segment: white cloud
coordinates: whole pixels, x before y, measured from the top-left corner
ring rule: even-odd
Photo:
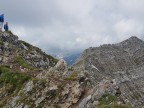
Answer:
[[[135,35],[139,34],[140,35],[143,31],[144,30],[141,24],[142,23],[138,23],[134,20],[128,19],[130,20],[123,20],[125,19],[121,20],[121,21],[116,23],[114,26],[117,33],[117,34],[121,34],[120,33],[124,35],[122,36],[127,35],[127,36],[130,35]]]
[[[144,0],[30,0],[32,1],[26,0],[17,0],[9,1],[5,0],[1,2],[0,7],[1,13],[5,13],[6,19],[9,23],[12,31],[19,36],[19,38],[39,47],[49,53],[72,53],[77,51],[82,50],[91,46],[97,46],[106,43],[114,43],[119,42],[131,36],[132,35],[136,35],[143,38],[144,24],[143,26],[144,18],[144,6],[143,8]]]

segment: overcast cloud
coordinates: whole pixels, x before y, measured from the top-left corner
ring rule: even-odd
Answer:
[[[58,55],[56,54],[63,53],[61,54],[78,52],[92,46],[94,47],[102,44],[113,43],[119,42],[132,36],[137,36],[143,40],[144,34],[144,23],[143,25],[144,19],[144,0],[0,0],[0,13],[5,13],[5,20],[9,22],[9,26],[13,33],[19,36],[19,38],[39,47],[48,53]]]

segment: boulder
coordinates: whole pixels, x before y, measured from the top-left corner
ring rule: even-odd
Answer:
[[[89,105],[91,104],[87,104],[91,101],[92,96],[90,95],[88,96],[82,100],[80,104],[79,104],[77,108],[89,108]]]
[[[67,68],[66,62],[62,59],[58,61],[55,67],[56,67],[57,70],[63,70],[61,71],[65,70],[66,66]]]

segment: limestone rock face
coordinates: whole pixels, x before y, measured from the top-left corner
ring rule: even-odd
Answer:
[[[26,108],[24,107],[30,108],[34,107],[37,108],[42,107],[47,108],[48,106],[51,108],[55,108],[56,106],[62,108],[67,108],[71,107],[76,104],[79,100],[83,92],[83,90],[81,86],[76,82],[72,82],[70,85],[68,82],[63,82],[62,80],[60,81],[62,82],[50,79],[48,80],[43,82],[42,80],[32,81],[28,82],[23,89],[22,89],[16,94],[18,95],[11,98],[9,98],[7,104],[3,107],[6,108]]]
[[[33,81],[29,81],[25,86],[24,91],[27,92],[31,92],[33,88]]]
[[[132,107],[137,108],[142,108],[144,105],[144,99],[143,101],[144,96],[143,92],[144,88],[144,83],[143,85],[144,79],[144,41],[141,40],[134,36],[120,43],[116,44],[111,44],[103,45],[99,47],[90,48],[85,50],[82,54],[78,61],[75,64],[75,69],[82,68],[85,75],[89,78],[92,85],[96,85],[101,82],[105,80],[102,79],[107,79],[111,80],[114,79],[113,83],[116,83],[119,88],[119,91],[121,91],[121,95],[119,97],[121,101],[122,99],[124,103],[132,104],[131,105]],[[103,92],[103,89],[99,91]]]
[[[49,55],[48,55],[42,51],[38,48],[31,45],[23,41],[19,40],[18,41],[18,36],[14,35],[10,32],[1,32],[0,30],[0,63],[3,64],[9,64],[14,62],[17,61],[18,63],[24,61],[22,62],[26,62],[27,66],[23,66],[26,67],[28,67],[29,64],[29,67],[45,69],[47,69],[47,68],[55,66],[55,65],[57,61],[56,59]],[[22,65],[22,63],[19,64]]]
[[[91,101],[92,96],[90,94],[88,97],[84,98],[77,108],[89,108],[90,106],[89,102]]]
[[[47,69],[49,66],[50,65],[48,57],[47,58],[43,58],[45,57],[38,52],[36,51],[30,51],[25,57],[24,55],[24,59],[28,62],[27,63],[33,66],[34,67]]]
[[[92,48],[86,49],[78,60],[73,66],[69,67],[68,68],[64,60],[57,60],[51,56],[43,52],[38,48],[31,45],[23,41],[18,40],[18,37],[9,32],[0,32],[0,107],[3,108],[91,108],[112,107],[116,108],[120,107],[129,108],[144,108],[144,46],[144,42],[136,37],[132,37],[122,42],[117,44],[113,44],[103,45],[99,47]]]

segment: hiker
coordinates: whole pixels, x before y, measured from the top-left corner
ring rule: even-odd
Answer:
[[[1,14],[0,17],[0,30],[2,31],[4,20],[4,14]]]
[[[9,30],[8,23],[7,21],[6,24],[4,26],[5,31],[8,31]]]

